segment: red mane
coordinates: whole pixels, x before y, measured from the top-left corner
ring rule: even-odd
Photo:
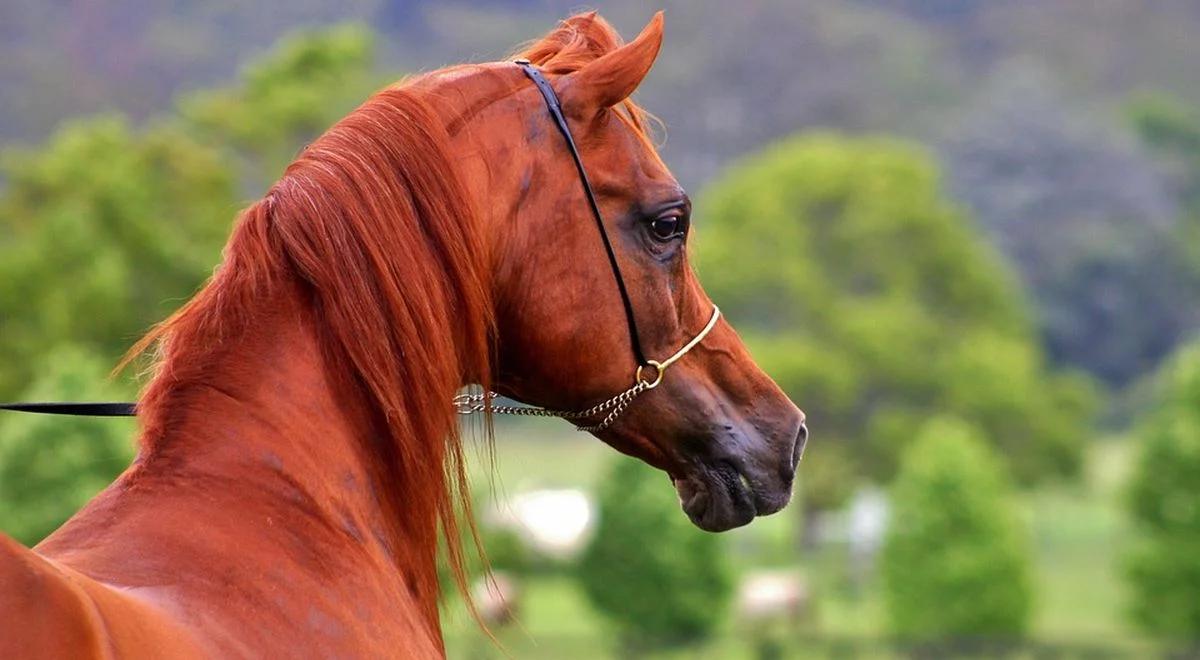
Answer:
[[[130,357],[159,342],[160,352],[155,375],[139,402],[145,450],[166,442],[189,390],[212,379],[211,361],[247,326],[264,295],[282,285],[298,287],[316,309],[327,366],[343,370],[334,379],[353,388],[369,402],[390,442],[385,456],[401,501],[437,512],[458,578],[462,580],[462,559],[455,510],[460,505],[469,511],[462,449],[451,397],[465,380],[490,381],[489,346],[492,308],[476,215],[455,168],[447,156],[447,137],[430,105],[406,89],[390,89],[378,93],[305,149],[265,197],[243,212],[224,252],[224,262],[201,293],[132,348]],[[433,552],[437,538],[412,540]]]

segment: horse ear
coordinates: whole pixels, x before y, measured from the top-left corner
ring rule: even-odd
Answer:
[[[589,116],[603,109],[616,105],[630,96],[650,70],[661,47],[663,32],[663,12],[659,11],[634,40],[600,57],[563,79],[561,94],[563,106],[567,113],[576,116]]]

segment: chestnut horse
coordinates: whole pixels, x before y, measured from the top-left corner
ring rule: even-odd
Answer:
[[[265,196],[242,213],[225,250],[223,264],[203,290],[138,346],[159,345],[158,369],[138,403],[142,426],[138,457],[116,481],[32,551],[0,535],[0,657],[384,656],[438,657],[442,652],[435,559],[439,531],[454,540],[465,478],[452,396],[467,383],[478,383],[519,400],[560,409],[581,409],[629,387],[635,368],[623,306],[569,153],[538,90],[517,64],[462,65],[423,75],[379,92],[306,148]],[[523,52],[556,89],[597,195],[647,356],[670,356],[699,333],[714,311],[686,261],[690,203],[647,139],[646,115],[628,99],[657,56],[663,31],[660,14],[628,45],[602,19],[590,14],[571,18]],[[598,437],[605,442],[666,471],[678,488],[685,513],[701,528],[720,532],[785,506],[805,436],[802,414],[755,364],[724,320]]]

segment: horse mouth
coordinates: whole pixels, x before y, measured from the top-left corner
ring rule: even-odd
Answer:
[[[678,494],[682,510],[697,527],[708,532],[722,532],[748,524],[758,515],[767,515],[779,510],[786,503],[787,497],[780,503],[776,501],[781,498],[763,493],[761,489],[756,489],[753,482],[731,464],[721,463],[711,466],[703,466],[688,475],[671,477]]]

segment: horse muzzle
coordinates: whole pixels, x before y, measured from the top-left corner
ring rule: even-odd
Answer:
[[[709,532],[720,532],[749,524],[755,517],[770,515],[783,509],[790,502],[795,474],[807,441],[808,433],[802,413],[797,410],[798,419],[789,425],[785,441],[777,441],[754,429],[742,433],[727,426],[724,441],[717,445],[714,452],[691,461],[684,469],[670,475],[683,511],[696,526]]]

